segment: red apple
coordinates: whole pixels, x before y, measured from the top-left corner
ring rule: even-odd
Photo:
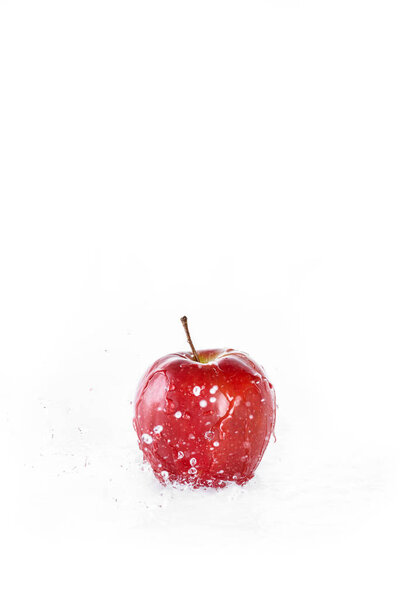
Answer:
[[[274,429],[276,409],[274,388],[268,380],[262,367],[253,361],[247,354],[230,349],[205,350],[196,352],[187,329],[187,320],[183,316],[182,321],[186,330],[192,353],[183,352],[166,355],[155,362],[147,371],[140,382],[135,403],[134,425],[144,457],[150,464],[156,477],[163,483],[170,482],[189,484],[193,486],[222,487],[230,480],[242,485],[252,478],[267,446]]]

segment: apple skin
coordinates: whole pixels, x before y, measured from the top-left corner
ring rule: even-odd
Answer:
[[[140,382],[136,397],[133,424],[138,436],[140,448],[158,480],[162,483],[171,482],[189,484],[193,487],[222,487],[231,481],[242,485],[251,479],[260,462],[274,430],[276,413],[275,392],[262,367],[256,364],[247,354],[229,349],[199,350],[200,362],[195,361],[192,354],[183,352],[165,356],[156,361],[147,371]]]

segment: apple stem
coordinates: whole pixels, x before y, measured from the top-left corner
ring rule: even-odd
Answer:
[[[183,316],[181,319],[182,324],[186,333],[187,339],[188,342],[191,348],[195,361],[200,362],[200,360],[197,352],[193,344],[190,334],[188,326],[187,317]]]

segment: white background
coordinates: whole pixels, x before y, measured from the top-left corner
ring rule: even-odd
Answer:
[[[2,478],[1,543],[4,553],[0,586],[3,598],[185,598],[261,596],[275,598],[398,598],[399,472],[399,217],[399,7],[395,1],[134,1],[0,1],[0,250],[1,272],[0,409]],[[131,422],[135,387],[146,366],[162,354],[186,348],[179,317],[187,313],[197,347],[231,346],[245,351],[263,364],[278,393],[277,443],[271,443],[253,482],[218,492],[164,490],[142,466]]]

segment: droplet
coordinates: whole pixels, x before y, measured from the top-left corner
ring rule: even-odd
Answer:
[[[210,389],[210,393],[213,394],[215,394],[218,389],[218,387],[219,386],[215,385]]]
[[[151,435],[145,433],[145,434],[142,435],[142,439],[144,443],[149,444],[151,444],[153,441],[153,439]]]
[[[178,451],[178,455],[177,456],[178,460],[182,459],[184,457],[184,453],[182,451]]]
[[[210,397],[210,403],[215,403],[216,402],[216,398],[214,397]]]
[[[201,391],[201,388],[199,386],[195,386],[193,389],[193,393],[195,396],[199,396]]]
[[[174,418],[180,419],[182,416],[182,412],[180,411],[176,411],[174,416],[176,417]]]
[[[207,431],[204,435],[205,438],[210,441],[214,436],[214,432],[210,431]]]
[[[190,459],[190,462],[191,466],[195,466],[197,462],[196,457],[195,459],[194,457]]]
[[[153,428],[154,433],[157,434],[161,433],[163,429],[163,426],[162,425],[158,425]]]
[[[200,407],[204,408],[205,407],[207,406],[207,401],[205,400],[201,400],[199,403]]]
[[[220,446],[219,445],[219,443],[220,442],[217,441],[213,442],[213,446],[216,447]]]
[[[188,469],[188,473],[192,475],[195,475],[197,473],[197,469],[194,467],[192,467]]]

